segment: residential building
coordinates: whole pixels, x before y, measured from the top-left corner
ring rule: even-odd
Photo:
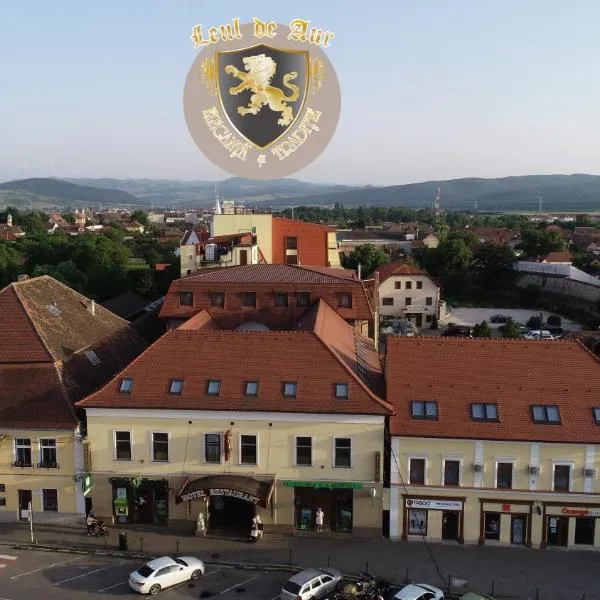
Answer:
[[[538,262],[556,264],[571,265],[573,261],[573,255],[568,251],[555,251],[557,252],[552,252],[540,258]]]
[[[224,202],[222,214],[216,211],[210,219],[210,236],[214,237],[244,233],[253,233],[259,249],[267,264],[296,264],[306,266],[341,267],[340,258],[335,228],[325,225],[309,223],[292,219],[278,218],[269,213],[237,212],[230,200],[231,207]]]
[[[6,223],[0,223],[0,239],[9,242],[14,242],[20,237],[25,235],[25,232],[18,226],[13,224],[13,219],[11,214],[8,214]]]
[[[84,474],[90,467],[82,439],[82,424],[73,403],[105,383],[144,349],[146,345],[124,320],[48,276],[42,276],[13,283],[0,291],[0,319],[3,334],[0,343],[0,521],[28,520],[30,502],[37,522],[63,522],[81,518],[86,508],[83,485]]]
[[[288,329],[321,298],[333,306],[340,316],[356,327],[365,335],[372,334],[374,318],[373,290],[364,282],[359,280],[354,271],[340,269],[268,264],[242,266],[207,269],[194,275],[173,281],[166,296],[160,315],[171,326],[176,326],[203,310],[207,310],[211,317],[221,327],[232,329],[245,322],[252,321],[272,329]]]
[[[234,529],[246,536],[251,519],[258,512],[267,531],[313,530],[316,508],[324,509],[326,530],[380,537],[382,530],[382,464],[385,419],[392,411],[383,398],[383,376],[373,341],[362,337],[322,299],[296,322],[294,331],[264,331],[247,322],[235,331],[223,331],[205,310],[176,329],[170,330],[102,389],[77,404],[86,411],[88,437],[93,457],[93,505],[99,517],[117,522],[166,524],[186,520],[192,528],[201,513],[212,533]]]
[[[440,286],[423,270],[403,261],[395,261],[380,267],[377,271],[379,278],[379,316],[380,320],[392,317],[406,319],[417,327],[421,327],[440,317]]]
[[[388,338],[385,373],[388,401],[396,411],[390,422],[391,448],[390,533],[392,538],[442,540],[485,545],[512,544],[539,548],[552,547],[600,548],[600,402],[597,392],[600,382],[600,361],[578,341],[536,341],[489,339],[411,338]]]
[[[64,230],[69,229],[70,223],[64,219],[60,213],[52,213],[49,217],[46,227],[48,233],[53,233],[57,230]]]

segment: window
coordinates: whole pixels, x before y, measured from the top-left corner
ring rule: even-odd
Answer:
[[[247,465],[255,465],[258,463],[257,446],[257,435],[252,435],[244,434],[240,436],[240,464]]]
[[[257,396],[258,394],[258,388],[259,386],[258,381],[247,381],[245,385],[245,395],[248,396]]]
[[[290,265],[294,265],[298,264],[298,255],[296,254],[289,254],[285,256],[286,263],[284,264]]]
[[[496,487],[500,489],[512,489],[513,485],[513,471],[514,467],[513,463],[509,462],[498,462],[496,466],[497,471],[496,476]]]
[[[415,401],[411,403],[411,410],[412,418],[427,419],[438,419],[438,406],[436,401]]]
[[[286,250],[297,250],[298,246],[298,242],[297,237],[286,237]]]
[[[296,466],[312,466],[312,437],[296,437]]]
[[[423,458],[409,458],[409,483],[413,485],[425,485],[425,476],[426,460]]]
[[[459,476],[460,476],[460,460],[444,460],[444,481],[443,486],[458,487],[460,484]]]
[[[341,293],[338,297],[338,303],[339,307],[350,308],[352,307],[352,294],[350,293]]]
[[[223,308],[225,301],[225,292],[214,292],[210,294],[210,299],[211,307],[216,308]]]
[[[405,305],[408,306],[412,305],[412,298],[410,297],[406,297],[405,300]]]
[[[17,438],[15,441],[15,461],[17,466],[32,466],[31,439],[27,438]]]
[[[205,450],[205,463],[220,464],[221,462],[221,453],[222,443],[221,434],[217,433],[207,433],[204,440]]]
[[[411,535],[427,535],[427,521],[428,511],[426,510],[408,509],[408,533]]]
[[[220,384],[221,384],[220,380],[209,380],[207,384],[207,394],[210,395],[219,395],[220,389]]]
[[[570,479],[571,469],[570,465],[554,465],[553,484],[553,491],[562,492],[570,492]]]
[[[421,290],[423,287],[423,282],[421,281],[417,281],[416,284],[416,288],[417,290]]]
[[[283,395],[286,397],[296,397],[297,389],[297,383],[295,382],[284,382],[283,387]]]
[[[412,281],[406,281],[405,284],[405,289],[407,290],[411,290],[412,288]]]
[[[287,307],[288,305],[288,294],[285,292],[279,292],[275,293],[275,303],[276,307]]]
[[[115,431],[115,454],[116,460],[131,460],[132,456],[131,439],[131,432],[127,431]]]
[[[180,306],[193,306],[193,292],[185,291],[183,291],[179,293],[179,302]]]
[[[491,512],[487,513],[487,511],[484,516],[484,538],[488,540],[500,540],[500,513]]]
[[[184,380],[180,379],[172,379],[170,383],[170,393],[175,395],[179,395],[182,393],[184,382]]]
[[[498,414],[497,405],[493,403],[475,403],[471,405],[471,416],[472,420],[477,421],[498,421]]]
[[[394,299],[389,297],[386,297],[382,298],[382,305],[385,306],[393,306],[394,303]]]
[[[152,460],[155,462],[168,462],[169,458],[169,454],[168,433],[158,433],[154,432],[152,435]]]
[[[593,408],[593,412],[595,423],[598,425],[600,425],[600,408],[596,407],[597,408]]]
[[[396,281],[394,286],[396,290],[401,290],[402,288],[402,282],[400,281]]]
[[[334,443],[334,467],[351,468],[351,438],[335,438]]]
[[[347,399],[348,397],[348,384],[346,383],[337,383],[335,386],[335,394],[336,398],[341,399]]]
[[[242,295],[242,305],[245,307],[256,307],[256,293],[254,292],[244,292]]]
[[[42,489],[43,501],[43,511],[58,512],[58,497],[56,489]]]
[[[559,407],[555,405],[534,405],[532,408],[532,416],[534,423],[559,424],[561,423]]]
[[[97,366],[101,364],[101,362],[99,358],[94,350],[90,350],[85,352],[86,356],[91,364],[94,366]]]
[[[311,298],[309,293],[302,292],[296,294],[296,302],[297,306],[302,307],[309,307]]]
[[[133,385],[133,379],[129,378],[123,378],[121,381],[119,391],[122,393],[131,393]]]
[[[40,466],[45,467],[57,467],[57,450],[56,439],[40,439]]]
[[[432,306],[433,297],[426,297],[426,305],[428,306]]]

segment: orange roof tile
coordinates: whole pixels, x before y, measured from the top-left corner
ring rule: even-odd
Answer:
[[[415,266],[409,264],[402,260],[398,260],[381,266],[376,271],[379,275],[380,284],[392,276],[413,275],[424,275],[428,276],[426,272]]]
[[[557,251],[555,252],[551,252],[543,257],[542,261],[550,263],[561,263],[572,262],[574,256],[568,251]]]
[[[391,420],[392,435],[421,437],[588,443],[600,443],[600,428],[593,419],[593,407],[600,407],[600,362],[582,343],[570,341],[542,341],[435,338],[413,338],[391,337],[387,341],[386,370],[387,400],[394,406],[395,414]],[[531,405],[558,405],[562,421],[562,425],[546,425],[533,423],[531,415]],[[473,422],[470,417],[470,403],[497,403],[500,422],[493,423]],[[439,420],[411,419],[411,401],[438,401]]]

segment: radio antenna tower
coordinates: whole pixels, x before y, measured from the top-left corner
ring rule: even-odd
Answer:
[[[539,195],[538,198],[538,212],[540,212],[541,213],[543,209],[543,195]]]
[[[437,188],[436,193],[435,199],[433,205],[433,217],[434,225],[436,224],[439,218],[440,212],[440,188]]]

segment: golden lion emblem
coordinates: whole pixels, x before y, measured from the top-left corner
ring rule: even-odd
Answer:
[[[271,110],[283,113],[276,123],[283,126],[290,125],[294,118],[292,106],[291,108],[288,103],[297,101],[300,95],[300,90],[298,86],[289,82],[299,75],[295,72],[286,73],[283,77],[283,85],[292,91],[291,96],[286,96],[283,90],[270,84],[276,72],[277,64],[272,58],[264,54],[242,58],[246,72],[241,71],[232,65],[225,66],[225,72],[241,80],[240,84],[229,89],[230,95],[236,95],[248,88],[253,92],[248,105],[238,107],[237,112],[241,115],[252,114],[256,115],[264,105],[268,105]]]

